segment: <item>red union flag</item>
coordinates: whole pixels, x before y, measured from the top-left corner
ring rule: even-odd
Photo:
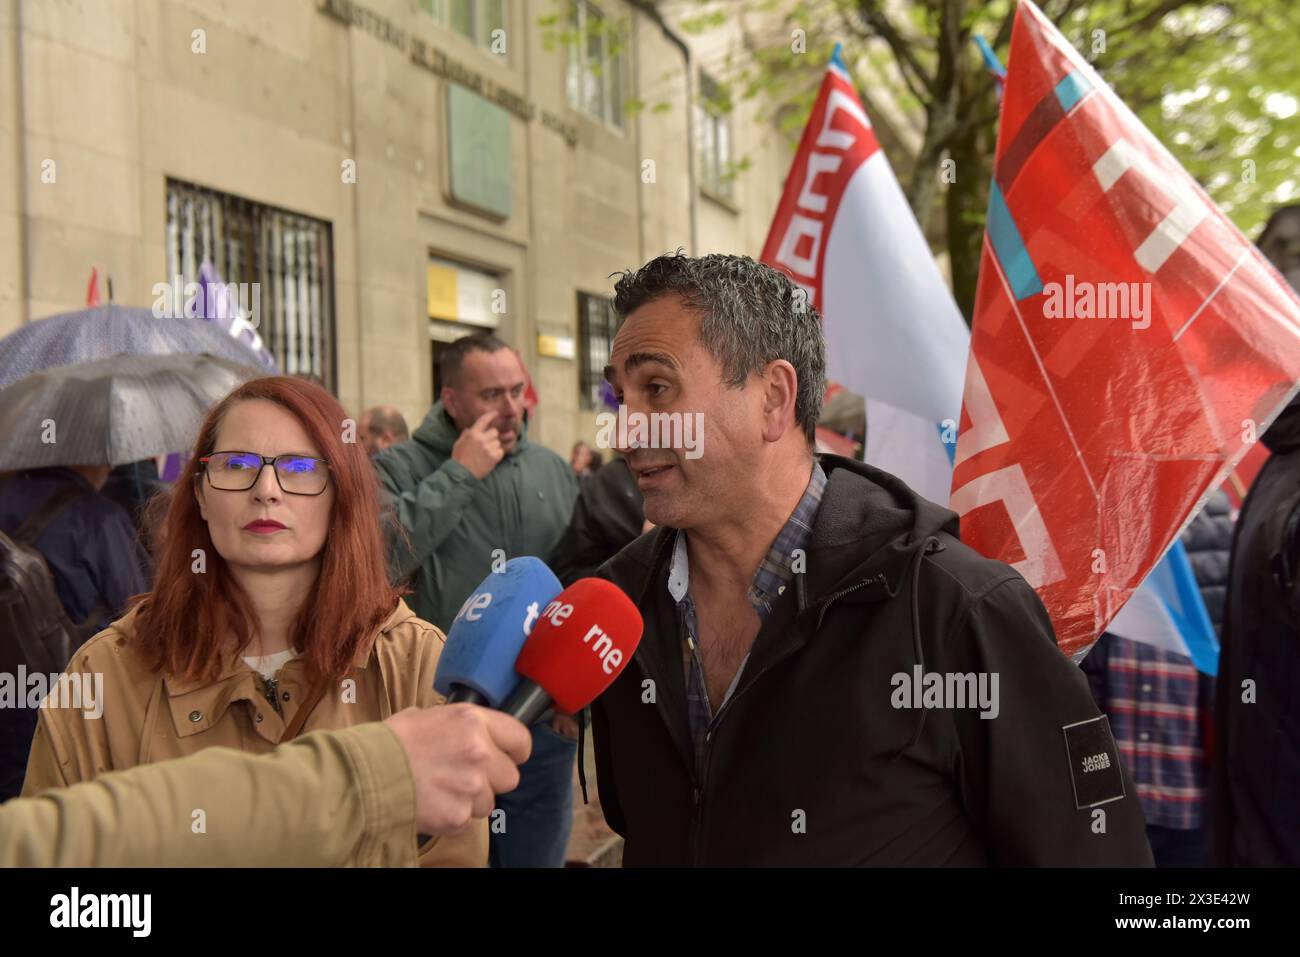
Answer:
[[[1225,478],[1287,401],[1300,377],[1300,299],[1031,2],[1021,1],[1014,23],[950,501],[962,518],[962,539],[983,553],[1012,563],[1037,590],[1053,620],[1063,652],[1080,657],[1165,552],[1206,495]]]
[[[970,335],[875,135],[837,48],[827,69],[792,166],[762,254],[762,261],[787,272],[806,292],[823,317],[829,378],[866,398],[866,462],[900,477],[920,494],[942,502],[951,484],[951,461]]]

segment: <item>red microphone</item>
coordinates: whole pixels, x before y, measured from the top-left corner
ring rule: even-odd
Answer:
[[[500,708],[526,725],[536,722],[550,706],[570,715],[581,710],[602,693],[626,667],[639,643],[643,630],[643,618],[627,595],[615,585],[603,579],[583,578],[564,590],[545,607],[519,654],[514,668],[524,679]]]

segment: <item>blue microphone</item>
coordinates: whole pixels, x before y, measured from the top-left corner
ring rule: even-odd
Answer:
[[[515,668],[516,660],[535,623],[550,601],[562,591],[562,586],[552,571],[538,557],[524,556],[507,561],[500,572],[490,573],[464,603],[451,624],[435,675],[434,688],[450,702],[466,702],[497,708],[515,689],[521,679]]]

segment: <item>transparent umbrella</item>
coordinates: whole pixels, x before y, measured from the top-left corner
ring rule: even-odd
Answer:
[[[64,465],[118,465],[190,447],[208,410],[242,381],[261,374],[260,370],[211,356],[178,354],[155,356],[118,356],[32,373],[0,392],[0,471]]]
[[[218,326],[203,319],[155,317],[148,309],[110,305],[43,318],[27,324],[0,340],[0,390],[34,372],[121,355],[205,354],[255,368],[267,368],[257,354]]]
[[[215,325],[196,319],[157,318],[147,310],[110,306],[33,321],[0,340],[0,470],[66,465],[122,464],[190,447],[206,411],[240,382],[267,372],[256,354]]]

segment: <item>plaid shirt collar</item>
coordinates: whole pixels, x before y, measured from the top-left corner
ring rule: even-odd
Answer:
[[[676,604],[684,629],[682,647],[683,665],[687,696],[687,715],[698,772],[702,768],[709,729],[716,715],[713,703],[709,701],[702,665],[698,653],[698,624],[693,600],[689,592],[689,575],[687,542],[684,530],[677,530],[669,568],[668,589]],[[755,573],[747,595],[761,622],[765,622],[774,604],[795,577],[795,552],[806,545],[827,481],[826,475],[818,462],[814,461],[809,485]],[[748,662],[747,654],[717,708],[721,709],[737,686]]]
[[[762,622],[766,620],[775,602],[794,579],[796,552],[803,549],[811,535],[812,528],[827,482],[827,476],[818,462],[814,461],[808,486],[756,571],[746,595]],[[680,605],[689,599],[689,567],[686,532],[678,529],[669,568],[668,589],[675,602]]]

